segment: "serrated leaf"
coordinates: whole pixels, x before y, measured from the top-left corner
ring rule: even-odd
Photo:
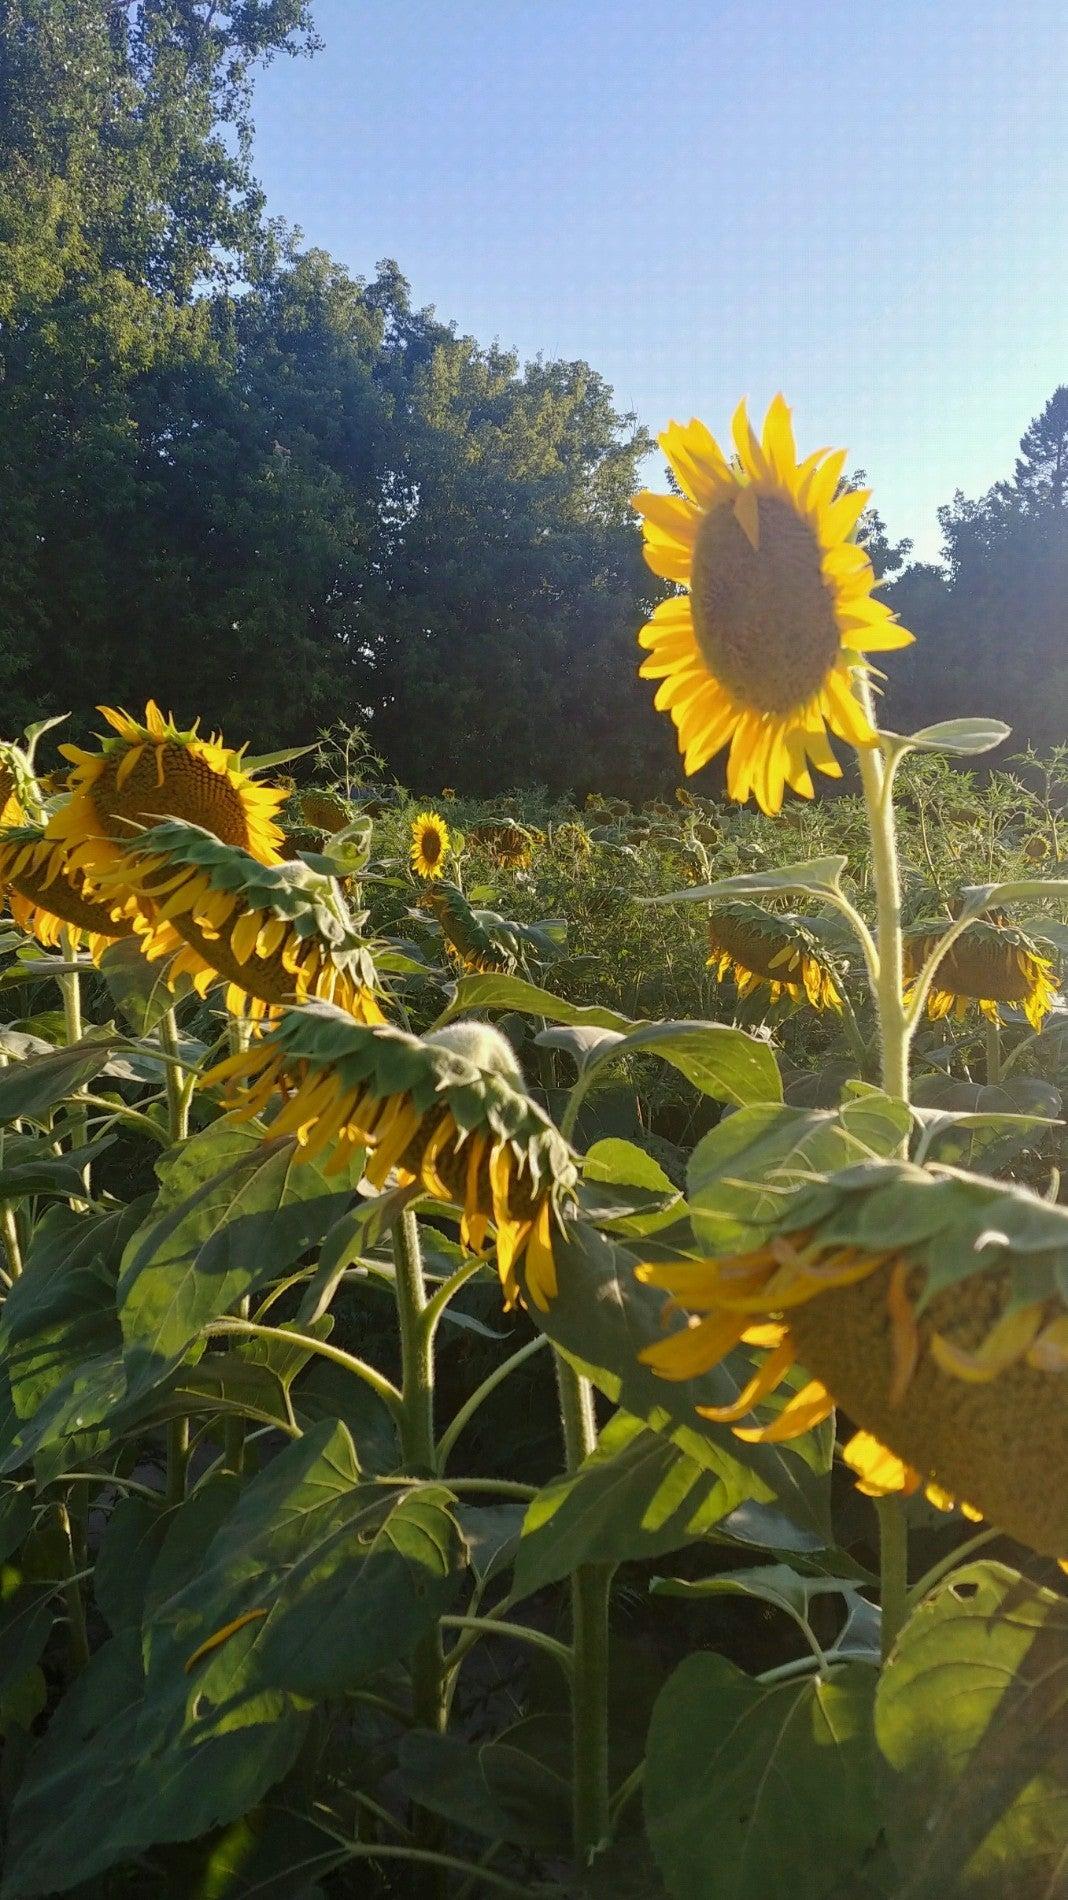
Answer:
[[[858,1868],[880,1825],[874,1806],[871,1707],[878,1674],[861,1664],[848,1664],[823,1677],[761,1685],[718,1655],[694,1654],[675,1671],[656,1702],[650,1727],[644,1794],[647,1833],[673,1900],[765,1900],[782,1890],[785,1873],[791,1900],[828,1900]]]
[[[757,1102],[779,1102],[782,1098],[782,1081],[771,1045],[734,1026],[698,1021],[668,1021],[638,1026],[607,1048],[596,1049],[584,1064],[588,1072],[629,1054],[652,1054],[668,1062],[702,1093],[736,1106]]]
[[[616,1031],[625,1034],[635,1026],[631,1020],[611,1010],[573,1004],[521,978],[505,975],[471,973],[460,978],[452,1001],[433,1026],[438,1028],[473,1011],[494,1010],[514,1010],[544,1017],[550,1022],[581,1025]]]
[[[1051,1900],[1065,1892],[1065,1843],[1068,1839],[1068,1602],[999,1563],[979,1562],[956,1570],[916,1611],[901,1632],[878,1692],[874,1722],[882,1761],[883,1813],[898,1872],[900,1900],[1002,1900]]]

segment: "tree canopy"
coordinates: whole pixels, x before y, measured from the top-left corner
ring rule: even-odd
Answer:
[[[44,711],[70,711],[84,730],[98,701],[135,705],[152,692],[187,720],[200,712],[265,748],[340,720],[363,724],[398,775],[433,790],[443,782],[481,793],[536,779],[556,790],[653,791],[679,775],[672,742],[637,674],[636,630],[663,588],[645,569],[629,500],[651,440],[588,363],[518,359],[413,306],[401,269],[389,259],[361,279],[272,220],[251,169],[252,79],[265,60],[315,50],[311,0],[110,0],[0,0],[0,697],[5,731]],[[977,502],[958,495],[942,513],[945,566],[914,565],[872,510],[863,523],[877,568],[919,644],[895,665],[890,704],[898,725],[976,708],[1002,715],[1038,744],[1065,730],[1064,602],[1068,577],[1068,390],[1061,388],[1024,434],[1014,476]]]

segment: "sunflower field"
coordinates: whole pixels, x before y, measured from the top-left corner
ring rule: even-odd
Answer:
[[[1067,753],[971,767],[1009,735],[981,716],[902,735],[879,728],[879,663],[912,637],[882,606],[857,528],[868,497],[842,489],[843,456],[798,457],[781,397],[758,434],[741,408],[726,452],[698,422],[665,432],[677,493],[638,496],[650,567],[673,587],[638,638],[689,775],[727,747],[726,797],[560,805],[532,790],[477,804],[440,787],[411,798],[348,732],[262,758],[159,709],[103,710],[103,733],[46,771],[47,722],[0,746],[0,1289],[0,1895],[285,1900],[515,1893],[630,1900],[1041,1900],[1068,1893],[1068,1209],[1064,1197],[1068,926]]]

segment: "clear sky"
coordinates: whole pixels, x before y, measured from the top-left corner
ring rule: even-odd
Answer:
[[[312,61],[280,59],[257,84],[257,165],[271,208],[361,276],[383,256],[396,257],[417,299],[483,342],[591,362],[651,429],[695,412],[720,434],[741,393],[759,410],[780,385],[794,408],[799,447],[849,444],[853,462],[866,467],[891,532],[915,537],[919,554],[937,553],[936,509],[958,486],[975,495],[1011,469],[1018,436],[1068,370],[1068,0],[315,0],[325,50]]]

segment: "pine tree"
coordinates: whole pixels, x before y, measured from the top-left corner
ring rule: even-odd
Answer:
[[[1030,509],[1039,510],[1047,508],[1060,509],[1068,505],[1068,385],[1061,385],[1051,396],[1041,414],[1030,423],[1020,442],[1020,453],[1015,466],[1015,486]]]

